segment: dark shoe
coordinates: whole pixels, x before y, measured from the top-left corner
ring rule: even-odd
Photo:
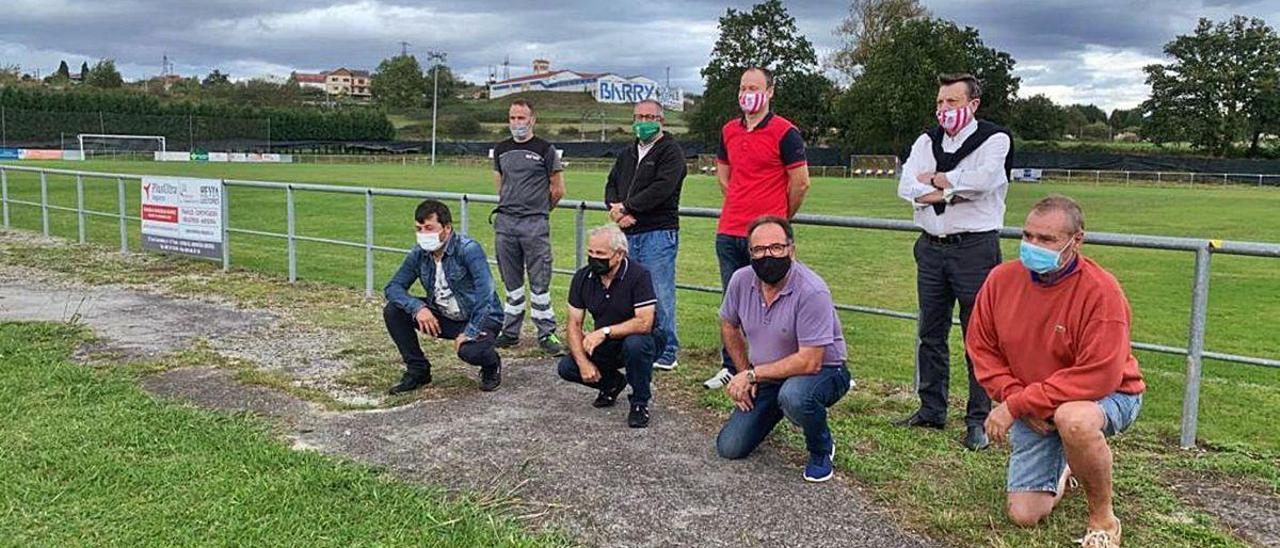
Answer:
[[[540,339],[539,344],[541,349],[551,356],[556,357],[560,357],[565,355],[564,346],[558,337],[554,334],[550,334]]]
[[[591,405],[596,408],[603,408],[610,407],[614,405],[619,394],[624,390],[627,385],[626,379],[621,375],[617,375],[613,377],[604,377],[601,381],[601,388],[598,395]],[[617,379],[611,382],[607,382],[609,378]]]
[[[637,404],[632,404],[628,417],[628,426],[632,428],[644,428],[648,426],[650,417],[647,405]]]
[[[926,419],[920,415],[919,410],[908,417],[892,423],[896,426],[905,427],[924,427],[942,430],[946,427],[944,422]]]
[[[989,447],[989,440],[983,425],[968,425],[967,432],[964,442],[965,447],[972,451],[978,451]]]
[[[519,343],[519,338],[510,336],[504,333],[497,336],[495,340],[495,346],[498,348],[511,348],[517,346]]]
[[[395,385],[388,390],[388,395],[396,395],[417,390],[430,384],[431,380],[430,373],[423,377],[415,377],[405,374],[399,383]]]
[[[492,392],[499,388],[501,381],[501,366],[490,368],[485,368],[481,370],[481,377],[480,390],[486,392]]]

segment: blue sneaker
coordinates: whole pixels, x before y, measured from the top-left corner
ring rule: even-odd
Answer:
[[[808,464],[804,467],[804,480],[811,482],[824,482],[832,478],[834,474],[833,458],[835,453],[834,442],[831,453],[826,455],[815,455],[811,454]]]

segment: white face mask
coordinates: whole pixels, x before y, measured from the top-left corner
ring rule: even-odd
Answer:
[[[437,232],[418,232],[416,235],[418,245],[424,250],[428,252],[433,252],[437,250],[442,246],[442,242],[440,238],[441,234]]]

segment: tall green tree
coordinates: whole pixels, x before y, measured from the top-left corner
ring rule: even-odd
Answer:
[[[113,59],[102,59],[95,64],[93,68],[89,70],[87,77],[84,79],[84,83],[94,87],[105,89],[119,88],[123,86],[123,78],[116,68],[115,64]]]
[[[401,108],[422,106],[426,84],[421,66],[414,55],[398,55],[382,61],[372,76],[371,91],[375,100],[382,105]]]
[[[1063,108],[1055,104],[1046,96],[1042,94],[1038,94],[1026,99],[1018,99],[1013,102],[1012,116],[1009,126],[1014,133],[1022,139],[1047,141],[1060,139],[1063,135],[1066,125],[1066,116]]]
[[[909,20],[898,26],[879,44],[870,50],[862,71],[836,105],[835,119],[840,121],[841,141],[850,152],[903,154],[921,132],[936,124],[935,113],[938,74],[968,72],[978,77],[984,89],[977,117],[1007,125],[1012,117],[1012,100],[1016,95],[1020,79],[1012,74],[1015,61],[1009,54],[987,46],[983,43],[977,30],[969,27],[961,28],[949,21],[934,19]]]
[[[905,21],[930,17],[930,12],[916,0],[851,0],[848,15],[834,31],[835,36],[842,40],[842,47],[833,53],[829,59],[830,65],[851,79],[855,77],[869,56],[871,50],[881,43],[896,27]]]
[[[1220,156],[1232,153],[1240,142],[1249,142],[1247,155],[1259,155],[1262,135],[1280,130],[1280,87],[1280,36],[1261,19],[1236,16],[1226,22],[1216,23],[1208,19],[1201,19],[1192,35],[1180,35],[1165,45],[1164,53],[1173,59],[1171,63],[1150,65],[1144,68],[1152,93],[1142,107],[1149,115],[1144,134],[1156,142],[1187,141],[1197,148]]]
[[[712,52],[709,64],[700,71],[706,82],[702,103],[689,116],[690,133],[705,143],[718,143],[721,128],[726,121],[741,115],[737,101],[739,78],[745,69],[756,66],[770,69],[774,74],[775,95],[770,108],[795,123],[807,140],[813,142],[827,133],[826,129],[831,123],[830,99],[835,93],[834,84],[820,73],[816,54],[811,42],[799,32],[795,20],[787,11],[780,0],[767,0],[746,11],[729,8],[719,20],[719,36]]]
[[[438,79],[438,88],[434,90],[441,104],[449,103],[465,84],[456,77],[450,68],[446,65],[438,63],[429,68],[423,75],[425,100],[427,108],[432,107],[433,89],[436,85],[434,70],[439,70]]]
[[[79,76],[82,83],[88,79],[90,70],[87,61],[82,61],[82,67],[81,65]]]
[[[232,85],[229,74],[222,73],[217,69],[213,69],[201,82],[202,87],[213,89],[220,89],[224,90],[229,89]]]
[[[65,60],[61,60],[58,68],[55,73],[56,76],[63,79],[68,80],[70,79],[69,67]]]
[[[1134,131],[1139,131],[1143,125],[1144,119],[1144,114],[1141,107],[1129,109],[1114,109],[1108,119],[1108,123],[1115,132]]]

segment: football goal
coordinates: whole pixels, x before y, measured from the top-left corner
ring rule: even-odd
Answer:
[[[158,151],[162,153],[167,152],[165,136],[141,135],[102,134],[77,134],[80,152],[80,159],[85,160],[95,157],[126,155],[145,155],[150,158]]]

